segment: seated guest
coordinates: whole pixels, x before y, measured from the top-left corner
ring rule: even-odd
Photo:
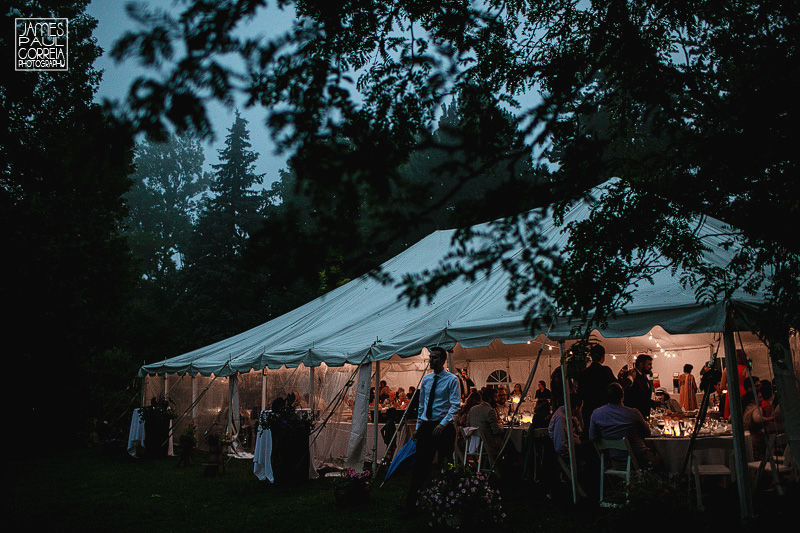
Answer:
[[[656,390],[656,399],[658,404],[665,408],[668,412],[673,413],[678,413],[682,414],[684,411],[680,403],[676,400],[670,397],[665,388],[660,388]]]
[[[511,410],[511,405],[508,401],[509,394],[508,390],[504,385],[500,385],[496,390],[496,409],[499,419],[502,420],[510,414]]]
[[[495,409],[497,390],[492,388],[486,388],[481,403],[471,408],[467,416],[467,420],[466,427],[472,427],[481,428],[487,440],[486,444],[494,455],[496,454],[502,444],[503,434],[503,429],[500,423]]]
[[[548,426],[551,416],[550,410],[551,410],[549,401],[545,400],[538,400],[535,405],[531,425],[533,429],[549,427]]]
[[[522,387],[520,383],[516,383],[512,392],[511,393],[511,398],[512,402],[515,401],[519,402],[523,401],[522,394]]]
[[[619,383],[611,383],[606,390],[608,404],[594,410],[590,420],[589,439],[596,442],[602,439],[618,440],[627,437],[635,454],[637,462],[641,468],[654,467],[661,465],[661,459],[656,450],[648,448],[644,439],[650,435],[649,426],[639,410],[631,407],[627,407],[623,405],[624,390]],[[610,455],[616,466],[623,467],[621,463],[627,461],[627,453],[620,450],[610,450]]]
[[[400,388],[396,394],[395,403],[395,408],[398,410],[405,410],[409,404],[409,400],[405,392]]]
[[[408,405],[406,408],[406,420],[415,420],[418,416],[419,394],[416,390],[415,387],[411,386],[408,393],[409,401]]]
[[[566,413],[566,407],[562,405],[553,413],[548,426],[548,432],[553,443],[556,452],[565,460],[569,460],[568,433],[568,427]],[[579,433],[577,426],[577,418],[573,413],[572,419],[573,437],[573,441],[576,446],[580,444]],[[578,398],[577,394],[570,394],[570,403],[573,410],[577,408]]]
[[[465,404],[460,409],[455,418],[456,422],[459,426],[467,426],[467,417],[472,408],[480,404],[483,400],[481,394],[474,390],[467,398]]]
[[[546,386],[546,381],[540,380],[537,386],[537,390],[535,394],[535,398],[538,402],[538,400],[546,400],[550,402],[552,398],[552,393]]]
[[[760,409],[761,395],[756,391],[749,389],[742,399],[743,411],[743,422],[744,428],[750,432],[753,450],[753,460],[762,460],[766,450],[765,433],[765,427],[769,424],[773,422],[773,417],[764,416]]]
[[[391,390],[388,386],[386,380],[380,380],[380,386],[378,392],[378,399],[379,403],[383,403],[390,398]]]

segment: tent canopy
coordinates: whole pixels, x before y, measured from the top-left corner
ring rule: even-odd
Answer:
[[[458,280],[438,292],[432,301],[412,308],[399,298],[398,284],[385,285],[373,277],[364,275],[296,309],[245,332],[179,356],[141,367],[139,376],[179,373],[226,376],[255,369],[321,365],[336,366],[388,359],[396,354],[405,357],[419,354],[423,347],[432,345],[459,346],[464,349],[489,347],[495,339],[506,345],[525,344],[545,331],[530,332],[524,324],[525,310],[510,310],[506,298],[510,278],[500,265],[472,281]],[[670,335],[692,335],[680,341],[690,345],[708,345],[724,327],[728,305],[745,312],[753,312],[765,297],[738,291],[730,300],[704,304],[697,303],[693,288],[684,288],[680,282],[681,271],[674,274],[666,268],[654,274],[653,283],[634,286],[633,299],[622,312],[597,333],[606,339],[643,338],[657,325]],[[432,270],[441,263],[453,244],[455,230],[443,230],[432,233],[381,266],[395,281],[406,275]],[[723,222],[707,217],[698,219],[698,234],[707,248],[704,261],[725,268],[736,251],[722,244],[730,230]],[[532,212],[540,216],[545,245],[563,250],[569,236],[555,223],[550,208]],[[547,337],[554,340],[570,339],[570,332],[575,323],[564,317],[554,323]],[[565,216],[564,224],[589,217],[591,201],[580,201]],[[475,227],[478,238],[490,239],[491,231],[488,223]],[[604,190],[602,185],[593,191],[595,197]],[[522,252],[518,249],[507,252],[512,255]]]

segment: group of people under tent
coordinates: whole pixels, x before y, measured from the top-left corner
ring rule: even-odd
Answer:
[[[652,378],[653,357],[648,354],[638,354],[632,368],[624,367],[616,374],[605,364],[605,350],[601,344],[592,344],[588,351],[590,362],[570,383],[569,398],[579,478],[585,473],[594,472],[597,458],[592,443],[604,439],[628,438],[640,467],[663,471],[663,461],[656,449],[649,446],[645,439],[650,436],[649,415],[654,408],[683,413],[696,410],[698,385],[692,373],[692,365],[685,365],[681,376],[678,400],[673,399],[664,389],[654,389]],[[462,378],[467,376],[442,371],[448,354],[444,349],[435,346],[430,349],[432,373],[426,375],[420,384],[418,413],[414,438],[417,448],[417,460],[406,502],[398,508],[403,513],[415,513],[417,497],[433,467],[434,457],[451,460],[457,440],[457,426],[481,427],[494,454],[499,451],[506,430],[502,421],[513,408],[513,394],[522,395],[522,388],[518,383],[511,392],[503,386],[468,389],[469,393],[463,395]],[[743,354],[740,350],[737,355],[745,427],[753,436],[754,457],[758,460],[764,452],[763,434],[768,431],[780,431],[780,408],[771,381],[749,376]],[[563,403],[563,387],[560,367],[551,376],[550,389],[544,381],[539,381],[534,395],[537,407],[525,441],[526,450],[533,445],[534,428],[547,428],[552,452],[569,461],[567,411]],[[710,394],[716,396],[721,416],[729,417],[725,373],[712,372],[707,363],[700,372],[701,384],[706,376],[711,382]],[[502,464],[518,467],[521,458],[512,445],[503,449]],[[617,462],[628,459],[625,452],[612,451],[611,460]]]

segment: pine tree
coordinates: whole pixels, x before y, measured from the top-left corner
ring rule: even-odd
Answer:
[[[225,141],[225,147],[219,151],[220,163],[211,166],[214,171],[210,188],[212,196],[205,201],[195,233],[193,254],[190,261],[199,265],[207,262],[228,261],[241,256],[245,244],[250,235],[258,229],[261,219],[260,215],[265,199],[264,194],[253,189],[263,184],[263,174],[255,173],[255,163],[259,155],[252,151],[247,126],[248,122],[237,112],[234,122],[230,129]]]
[[[187,332],[187,346],[193,347],[239,332],[243,328],[263,321],[263,276],[244,272],[242,268],[242,256],[249,237],[261,226],[266,194],[254,188],[263,183],[263,175],[256,173],[255,166],[258,156],[251,148],[247,122],[238,112],[225,140],[225,147],[219,151],[220,162],[214,165],[209,198],[205,199],[186,254],[186,262],[182,276],[183,293],[176,302],[176,311]]]

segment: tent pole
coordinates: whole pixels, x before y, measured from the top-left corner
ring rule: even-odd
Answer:
[[[308,408],[311,409],[312,417],[314,414],[314,401],[315,385],[314,381],[315,375],[315,367],[309,367],[309,380],[308,399],[309,397],[308,404]]]
[[[196,376],[191,376],[192,390],[192,421],[196,420],[196,415],[197,393],[197,383]]]
[[[734,448],[734,465],[740,505],[740,519],[744,521],[753,517],[753,513],[749,473],[747,469],[747,461],[744,435],[743,416],[739,386],[738,364],[737,360],[731,315],[729,311],[723,335],[727,373],[728,401],[730,405],[730,419],[732,427],[732,433]]]
[[[373,444],[372,467],[373,472],[377,472],[377,457],[379,430],[378,422],[379,418],[379,399],[380,371],[380,361],[375,361],[375,379],[374,384],[375,390],[374,397],[373,420]]]
[[[266,387],[267,383],[266,382],[266,367],[262,369],[261,386],[261,410],[262,412],[266,410]]]
[[[562,383],[567,430],[567,439],[570,461],[570,477],[573,499],[573,503],[578,503],[577,477],[575,445],[573,435],[572,412],[572,408],[570,400],[570,389],[566,369],[566,360],[564,346],[564,340],[559,341]]]

